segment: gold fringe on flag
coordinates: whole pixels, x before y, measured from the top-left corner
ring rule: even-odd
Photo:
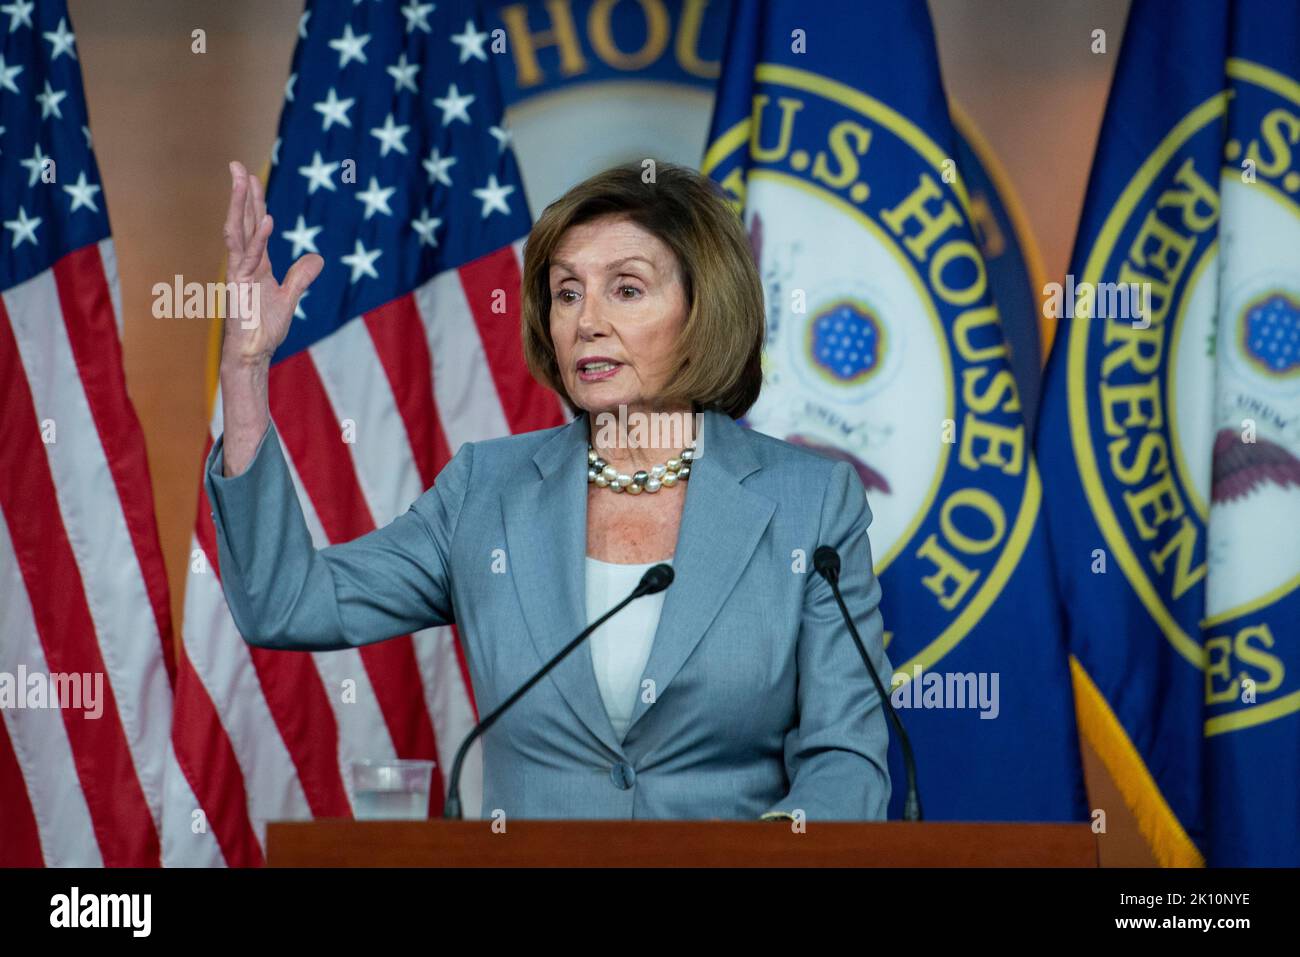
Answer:
[[[1204,858],[1168,804],[1137,750],[1106,700],[1075,656],[1071,655],[1070,662],[1078,722],[1083,735],[1102,760],[1136,818],[1139,828],[1159,863],[1166,867],[1205,867]]]

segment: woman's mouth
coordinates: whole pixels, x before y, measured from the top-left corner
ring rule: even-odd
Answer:
[[[583,382],[595,382],[605,380],[615,375],[623,364],[603,357],[592,357],[578,361],[577,368],[579,379]]]

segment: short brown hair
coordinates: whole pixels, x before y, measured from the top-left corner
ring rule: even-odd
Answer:
[[[762,383],[761,357],[765,326],[763,289],[743,224],[712,180],[685,166],[657,162],[651,181],[640,163],[628,163],[597,174],[578,184],[546,208],[533,227],[524,247],[522,315],[522,348],[531,374],[574,406],[564,388],[550,331],[550,259],[568,228],[611,214],[624,216],[663,241],[674,252],[684,283],[688,312],[671,369],[665,399],[718,410],[738,419],[756,402]]]

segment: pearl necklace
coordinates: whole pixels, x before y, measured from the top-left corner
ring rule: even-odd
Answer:
[[[649,470],[639,470],[632,474],[622,473],[603,459],[589,443],[588,452],[588,483],[604,488],[608,488],[613,492],[637,495],[642,492],[655,493],[662,487],[671,487],[679,482],[688,480],[695,452],[693,447],[684,449],[679,456],[668,459],[666,463],[652,466]]]

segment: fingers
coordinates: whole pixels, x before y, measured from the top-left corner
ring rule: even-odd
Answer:
[[[246,172],[240,163],[236,161],[230,163],[232,178],[231,196],[226,219],[223,229],[223,234],[232,264],[241,259],[245,245],[244,216],[245,199],[248,186]]]
[[[264,188],[256,175],[250,175],[251,194],[253,201],[255,222],[260,224],[267,216]],[[263,254],[254,267],[255,274],[263,278],[271,273],[271,266],[269,257],[265,252],[266,246],[263,242]]]
[[[254,206],[254,212],[255,222],[260,222],[267,212],[265,201],[264,189],[258,177],[251,174],[250,179],[251,189]]]
[[[229,255],[228,272],[238,271],[242,275],[264,276],[272,271],[266,248],[273,225],[266,211],[264,189],[259,179],[250,173],[236,160],[229,164],[232,177],[231,199],[223,232]]]
[[[282,286],[290,296],[290,301],[296,305],[297,301],[310,285],[319,275],[323,269],[324,260],[321,256],[314,254],[307,254],[296,261],[285,276]]]
[[[268,240],[273,228],[273,218],[267,213],[262,218],[254,230],[244,251],[240,264],[241,273],[245,275],[251,275],[257,272],[261,263],[265,258],[269,269],[269,258],[266,254]]]
[[[244,176],[246,187],[244,194],[243,227],[246,244],[250,240],[262,220],[256,214],[252,182],[254,178],[251,173],[246,171]]]

